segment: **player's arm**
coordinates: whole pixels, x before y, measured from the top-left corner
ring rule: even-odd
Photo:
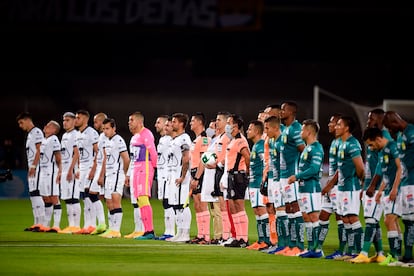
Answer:
[[[67,181],[72,181],[73,177],[73,174],[75,167],[78,163],[79,155],[79,151],[77,146],[75,145],[73,148],[73,154],[71,163],[66,177]]]
[[[92,168],[91,168],[88,179],[93,179],[96,172],[97,164],[98,150],[98,143],[94,143],[93,146],[93,153],[94,155]]]
[[[179,186],[180,186],[186,176],[187,172],[189,169],[190,158],[190,154],[189,149],[184,149],[182,153],[182,163],[181,176],[176,181],[176,185]]]
[[[338,173],[339,173],[337,169],[335,173],[332,177],[327,183],[324,188],[323,188],[321,192],[323,196],[324,195],[327,194],[334,186],[335,185],[337,184],[338,180]]]
[[[32,164],[30,165],[29,170],[29,176],[32,177],[34,176],[36,171],[36,167],[37,167],[40,161],[40,149],[41,143],[39,142],[40,143],[36,143],[35,148],[36,146],[36,150],[35,157]]]
[[[398,191],[401,180],[402,171],[402,167],[400,158],[396,157],[398,158],[393,159],[395,160],[396,168],[396,173],[393,185],[392,186],[389,196],[389,199],[393,201],[397,198]]]
[[[249,151],[248,147],[243,147],[240,151],[240,153],[244,159],[245,160],[246,168],[246,175],[249,175],[250,167],[250,149]]]
[[[130,164],[130,159],[128,151],[124,151],[120,153],[120,155],[123,161],[123,170],[125,174],[126,175],[127,175],[129,166]]]
[[[62,164],[61,151],[59,150],[54,152],[55,160],[58,168],[58,172],[56,180],[56,181],[59,185],[61,181],[62,168]]]

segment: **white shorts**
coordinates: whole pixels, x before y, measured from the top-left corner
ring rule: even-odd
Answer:
[[[291,184],[288,184],[288,179],[286,178],[281,178],[280,180],[283,199],[285,203],[290,203],[294,202],[298,200],[298,185],[297,181]]]
[[[80,192],[78,180],[76,179],[74,174],[73,173],[73,178],[71,181],[67,181],[66,176],[67,176],[67,172],[62,172],[60,187],[61,192],[60,197],[62,200],[75,199],[79,199],[80,197]]]
[[[395,201],[391,201],[389,198],[389,195],[383,195],[381,199],[381,201],[383,205],[384,211],[384,215],[393,214],[398,216],[401,217],[402,213],[402,201],[401,190],[397,195],[397,197]]]
[[[90,171],[91,171],[91,167],[87,168],[81,169],[79,171],[79,178],[80,192],[84,192],[86,188],[88,190],[91,184],[92,180],[88,179]]]
[[[321,210],[322,202],[321,195],[320,191],[315,193],[299,193],[298,201],[301,212],[309,214],[309,213],[318,212]]]
[[[281,207],[285,205],[284,203],[282,194],[281,189],[281,183],[280,181],[276,181],[273,179],[268,179],[268,199],[270,203],[273,203],[275,208]]]
[[[214,197],[210,194],[214,191],[215,177],[216,170],[214,169],[205,168],[204,171],[203,180],[201,188],[201,201],[204,202],[218,202],[218,197]]]
[[[246,190],[248,190],[251,206],[253,208],[260,207],[264,207],[266,206],[263,199],[264,199],[263,195],[260,193],[260,189],[258,188],[250,188],[250,187]]]
[[[40,195],[43,196],[59,196],[60,194],[60,188],[56,181],[57,173],[56,171],[55,173],[45,172],[41,171],[39,175],[39,187]]]
[[[331,190],[330,190],[328,194],[323,196],[322,199],[322,205],[321,209],[329,213],[333,213],[333,212],[337,213],[338,209],[338,186],[336,185],[335,184]]]
[[[96,172],[89,188],[90,193],[91,192],[98,193],[101,195],[105,194],[104,193],[104,187],[99,185],[98,182],[99,177],[101,170],[102,165],[98,165],[96,169]]]
[[[410,220],[414,220],[414,185],[407,185],[409,186],[404,186],[400,187],[400,192],[402,200],[402,218],[405,219]]]
[[[375,191],[373,197],[369,197],[366,195],[366,191],[363,192],[363,197],[362,201],[363,203],[364,217],[367,218],[373,218],[377,221],[379,222],[383,213],[383,209],[382,202],[379,204],[376,203],[375,198],[378,192],[379,191]]]
[[[113,193],[117,193],[121,195],[122,197],[123,193],[124,186],[125,180],[125,175],[122,171],[121,173],[116,173],[109,175],[105,177],[105,181],[104,188],[105,186],[104,193],[104,197],[107,199],[112,199],[112,195]]]
[[[188,171],[184,180],[178,187],[175,182],[177,178],[172,175],[167,185],[168,185],[168,189],[169,193],[168,198],[168,204],[171,205],[183,205],[186,201],[189,194],[190,188],[190,175],[189,171]]]
[[[28,186],[29,192],[33,192],[39,190],[39,167],[36,168],[35,176],[33,177],[28,177]]]
[[[358,191],[338,191],[338,209],[337,213],[343,216],[350,215],[355,215],[359,216],[360,210],[361,201],[360,200],[360,190],[356,190]]]

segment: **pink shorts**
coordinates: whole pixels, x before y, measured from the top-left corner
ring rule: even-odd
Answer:
[[[151,197],[152,181],[153,183],[154,173],[154,169],[151,164],[152,163],[148,162],[142,161],[144,162],[136,162],[134,163],[133,174],[133,179],[134,195],[136,199],[140,196],[147,196]]]

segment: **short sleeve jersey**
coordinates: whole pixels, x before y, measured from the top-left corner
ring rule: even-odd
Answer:
[[[54,153],[58,151],[61,151],[61,145],[59,140],[57,136],[55,135],[51,135],[50,137],[44,138],[41,144],[40,149],[40,167],[42,172],[44,172],[51,173],[56,172],[57,167]]]
[[[183,152],[191,150],[190,149],[191,143],[191,139],[189,135],[186,133],[182,133],[172,139],[170,149],[170,153],[168,159],[168,165],[169,171],[171,171],[177,176],[181,176]]]
[[[301,130],[302,126],[296,119],[290,126],[286,126],[283,130],[281,136],[282,141],[280,155],[280,178],[287,178],[292,175],[296,173],[300,153],[297,149],[298,145],[303,145],[305,144],[301,137]]]
[[[338,191],[356,191],[361,189],[361,185],[356,173],[356,169],[352,159],[361,155],[361,146],[358,140],[354,136],[350,136],[346,141],[341,141],[339,145],[338,152]]]
[[[244,158],[240,158],[238,168],[234,168],[235,166],[236,161],[238,153],[240,153],[243,148],[247,148],[249,151],[249,145],[247,140],[244,136],[239,133],[230,142],[227,147],[226,159],[226,163],[225,167],[229,170],[233,169],[239,171],[246,170],[246,166]]]
[[[93,163],[94,159],[94,153],[93,148],[94,144],[98,143],[99,136],[98,132],[94,129],[89,126],[84,129],[85,130],[77,132],[76,142],[79,152],[80,157],[79,158],[79,165],[80,169],[87,169],[91,167]]]
[[[400,156],[396,141],[390,140],[380,152],[379,157],[380,164],[382,169],[383,180],[386,185],[384,191],[384,195],[389,195],[395,180],[397,168],[394,160]],[[406,170],[403,168],[401,179],[399,187],[403,186],[406,181]]]
[[[37,127],[33,127],[28,133],[26,141],[26,155],[28,163],[28,167],[33,164],[34,158],[35,160],[36,150],[36,145],[42,143],[43,138],[44,140],[44,135],[41,129]]]
[[[310,193],[321,192],[321,188],[320,181],[322,174],[322,167],[324,156],[324,151],[322,146],[317,140],[311,144],[306,146],[300,156],[298,171],[295,178],[299,179],[299,192],[304,193]]]
[[[211,138],[207,136],[205,131],[202,132],[202,133],[193,140],[190,149],[190,167],[191,169],[198,168],[198,167],[200,163],[202,153],[206,152],[208,149],[209,144],[211,140]]]
[[[127,151],[127,146],[123,138],[119,134],[115,134],[114,136],[105,140],[103,146],[105,150],[106,155],[106,159],[105,176],[109,176],[115,174],[117,174],[122,171],[124,167],[123,164],[123,160],[121,157],[121,153]]]
[[[414,185],[414,125],[412,124],[408,124],[406,128],[402,133],[400,132],[397,137],[397,143],[400,153],[400,157],[401,159],[404,163],[407,169],[408,177],[408,185]]]
[[[250,152],[250,164],[249,183],[249,187],[252,188],[260,188],[261,182],[262,182],[264,165],[264,140],[260,139],[258,142],[254,143]]]
[[[62,135],[61,142],[61,149],[62,167],[62,171],[67,172],[69,169],[71,165],[73,158],[74,153],[74,149],[76,146],[76,136],[78,131],[74,128],[72,131],[66,132]]]
[[[340,143],[340,138],[335,138],[337,139],[332,140],[329,150],[329,159],[328,172],[328,176],[333,177],[337,169],[337,168],[338,148]]]

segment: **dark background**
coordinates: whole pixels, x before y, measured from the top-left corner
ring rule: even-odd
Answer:
[[[146,125],[152,130],[157,115],[178,112],[192,113],[201,110],[211,120],[217,111],[226,110],[241,114],[246,122],[256,118],[258,112],[268,104],[279,103],[285,100],[296,100],[299,105],[298,120],[313,118],[313,89],[316,84],[344,101],[321,95],[319,109],[319,119],[321,126],[320,140],[327,147],[330,141],[326,127],[331,113],[339,111],[357,117],[347,101],[370,107],[382,105],[384,99],[402,99],[413,100],[413,55],[412,28],[414,22],[413,9],[402,1],[278,1],[250,1],[260,6],[259,19],[260,26],[244,26],[235,30],[217,27],[205,28],[167,24],[160,26],[137,24],[133,25],[86,22],[75,23],[43,15],[54,14],[54,9],[48,10],[47,5],[58,10],[52,3],[67,4],[71,0],[63,1],[10,0],[1,2],[0,11],[1,24],[0,83],[2,94],[0,105],[2,124],[0,139],[11,137],[19,148],[23,148],[24,135],[14,120],[21,111],[33,112],[35,124],[42,128],[50,119],[60,121],[63,112],[86,108],[92,114],[103,111],[117,120],[119,133],[128,141],[130,137],[127,126],[128,115],[137,110],[146,114]],[[204,2],[195,0],[183,0],[183,4]],[[36,4],[41,13],[29,13]],[[354,134],[360,138],[361,128]]]

